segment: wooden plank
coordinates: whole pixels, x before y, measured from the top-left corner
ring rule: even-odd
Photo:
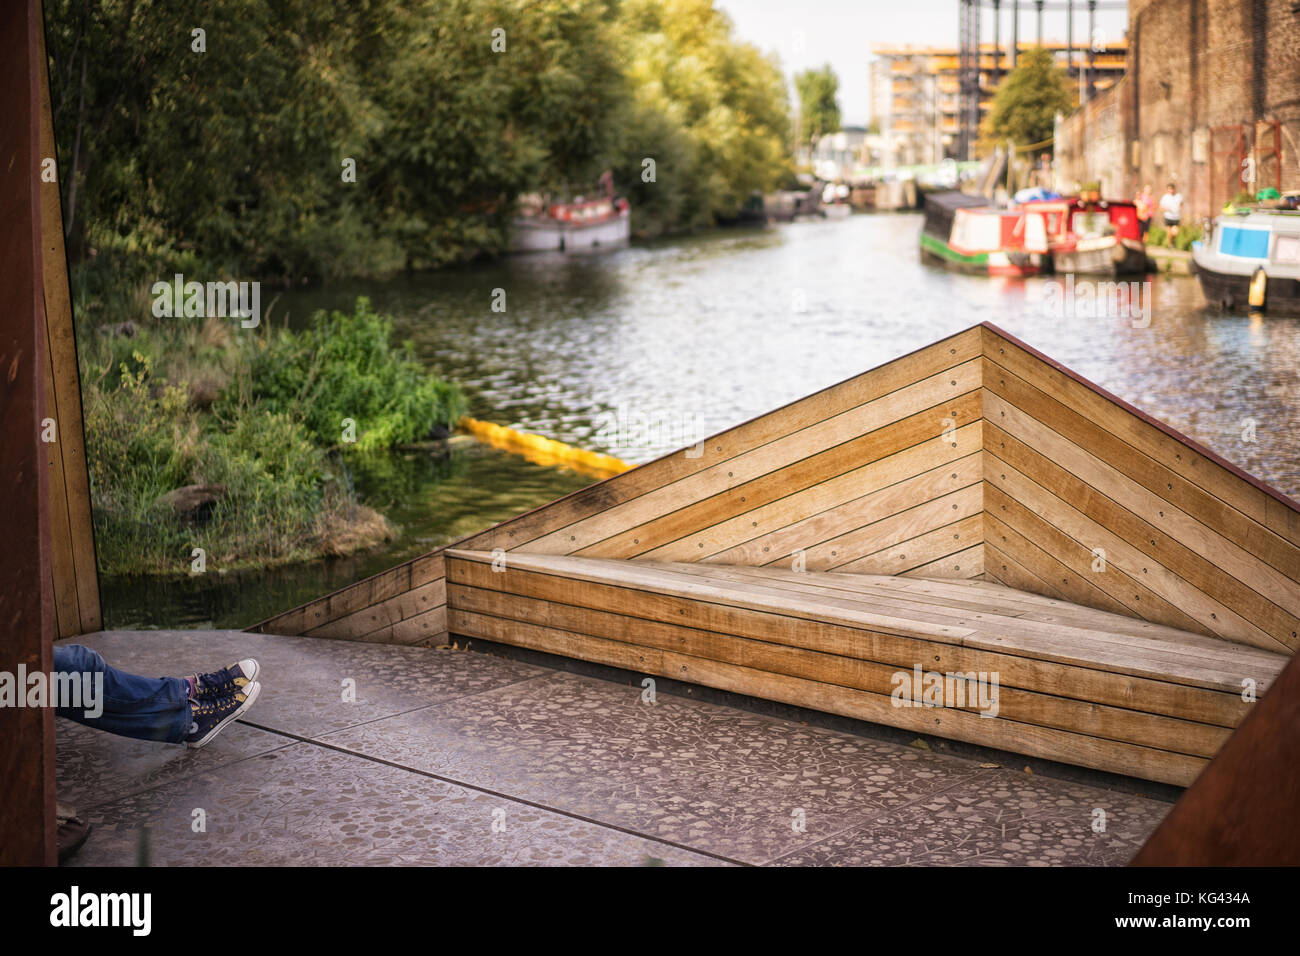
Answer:
[[[1011,529],[1046,554],[1054,564],[1048,564],[1046,559],[1031,562],[1043,575],[1064,573],[1073,584],[1060,590],[1082,603],[1114,612],[1128,614],[1187,630],[1203,633],[1204,629],[1196,619],[1186,614],[1140,580],[1124,572],[1122,563],[1110,560],[1111,550],[1107,549],[1104,570],[1096,570],[1099,560],[1093,549],[1101,546],[1102,535],[1088,534],[1088,541],[1080,541],[1041,517],[1033,510],[991,484],[985,495],[989,518],[998,528],[994,532],[1005,546],[1007,529]],[[1024,477],[1017,472],[1003,470],[1017,483]],[[1140,577],[1158,583],[1147,573]],[[1154,562],[1143,562],[1143,567],[1149,569]],[[1028,559],[1030,554],[1020,551]]]
[[[1191,439],[1155,421],[1113,395],[1065,369],[991,324],[983,323],[984,356],[1091,420],[1106,422],[1108,430],[1121,439],[1294,544],[1300,544],[1300,506],[1259,482]]]
[[[675,565],[674,569],[736,582],[767,585],[767,589],[793,590],[813,595],[844,594],[869,609],[885,610],[932,623],[947,621],[967,626],[977,631],[993,629],[1032,638],[1038,634],[1077,641],[1084,646],[1098,640],[1127,645],[1143,653],[1156,654],[1171,661],[1195,660],[1207,666],[1238,659],[1253,660],[1256,665],[1277,669],[1279,657],[1239,645],[1226,645],[1222,641],[1101,611],[1046,599],[1036,604],[1024,602],[1036,597],[1002,588],[974,593],[968,582],[949,579],[886,578],[880,575],[809,574],[742,567]]]
[[[515,587],[504,581],[530,573],[550,579],[548,586],[571,592],[593,588],[613,602],[633,600],[645,612],[637,615],[676,620],[721,605],[763,611],[769,610],[770,598],[765,601],[763,594],[701,581],[698,585],[684,580],[673,584],[671,594],[662,593],[663,577],[650,566],[629,562],[610,562],[624,566],[616,569],[616,577],[593,571],[590,559],[512,553],[507,569],[499,572],[477,570],[491,563],[480,559],[481,552],[449,552],[449,582],[476,585],[500,590]],[[774,626],[789,627],[791,617],[813,622],[832,622],[904,635],[955,641],[968,632],[968,628],[930,624],[865,611],[847,602],[801,600],[794,596],[785,596],[781,614],[771,616]]]
[[[470,638],[478,638],[642,672],[659,675],[665,674],[661,652],[655,649],[584,635],[577,635],[558,629],[535,624],[512,621],[453,608],[449,613],[448,624],[453,634]]]
[[[49,503],[51,587],[54,600],[55,634],[60,638],[82,633],[78,595],[78,584],[73,553],[73,535],[69,517],[68,498],[63,466],[63,457],[58,441],[46,443],[41,439],[46,462],[45,472],[49,487]],[[47,348],[44,363],[44,385],[47,416],[54,419],[56,435],[60,427],[57,407],[53,353]],[[42,313],[49,342],[49,325],[48,312],[43,306]]]
[[[947,556],[943,557],[905,573],[905,575],[958,577],[965,576],[975,576],[983,573],[983,549],[981,543]]]
[[[1019,753],[1186,787],[1208,762],[1199,758],[1032,725],[981,717],[947,708],[898,708],[891,706],[891,699],[806,680],[665,652],[662,659],[665,675],[716,688]]]
[[[354,635],[332,631],[327,634],[321,627],[377,604],[399,597],[409,590],[444,578],[443,549],[438,549],[313,601],[261,622],[249,629],[257,632],[290,635],[302,634],[314,629],[323,636],[349,637]]]
[[[986,360],[983,380],[985,388],[1079,447],[1084,448],[1160,498],[1183,511],[1205,526],[1242,546],[1247,552],[1293,580],[1300,571],[1300,547],[1170,468],[1124,441],[1106,428],[1110,420],[1094,421],[1040,390],[992,360]]]
[[[808,570],[828,571],[856,561],[862,556],[878,553],[952,523],[982,513],[982,482],[977,481],[932,498],[934,491],[944,492],[948,486],[964,480],[966,468],[958,472],[959,479],[950,479],[950,466],[946,466],[937,473],[927,473],[924,481],[934,489],[924,496],[910,492],[925,487],[918,481],[896,491],[887,489],[892,499],[890,512],[898,501],[919,497],[920,503],[878,521],[869,521],[819,543],[811,543],[802,554]],[[790,566],[790,552],[775,558],[756,544],[730,553],[743,560],[734,563],[760,565],[765,567]],[[791,545],[790,536],[781,538],[781,548]],[[899,550],[899,560],[906,560],[907,552]]]
[[[983,515],[976,513],[952,523],[899,542],[891,547],[874,552],[854,561],[828,569],[837,572],[870,572],[887,575],[898,575],[915,572],[941,558],[958,553],[983,542]]]
[[[919,657],[909,666],[839,655],[749,639],[733,631],[720,633],[644,620],[600,610],[555,604],[498,592],[456,587],[456,611],[496,617],[527,626],[535,624],[576,634],[664,650],[888,696],[893,692],[897,673],[911,674],[913,666],[936,671]],[[1210,757],[1228,737],[1229,729],[1020,688],[1002,680],[999,674],[997,718],[1066,730],[1082,731],[1094,736],[1202,757]],[[996,668],[974,665],[967,671],[949,673],[997,674]],[[974,699],[952,705],[976,714],[980,711]]]
[[[731,546],[719,551],[716,546],[725,542],[711,529],[696,539],[705,544],[700,560],[726,564],[774,564],[788,561],[798,548],[803,550],[806,561],[808,551],[926,502],[979,481],[978,456],[966,454],[926,470],[919,468],[908,475],[897,471],[897,480],[879,484],[864,482],[858,486],[859,495],[837,504],[826,504],[821,510],[804,515],[805,505],[793,501],[784,509],[778,508],[783,502],[717,526],[733,538]],[[663,549],[644,556],[656,560],[693,560],[687,547],[684,553]],[[818,565],[838,564],[849,558],[829,553],[853,548],[826,547],[825,561],[819,560]],[[896,456],[902,464],[916,465],[911,450]]]
[[[305,636],[356,636],[360,639],[365,639],[374,632],[391,628],[402,621],[446,604],[446,580],[441,578],[402,593],[387,601],[367,607],[337,620],[307,631]]]
[[[708,630],[727,630],[729,624],[711,625],[725,607],[752,609],[769,615],[749,621],[749,626],[762,630],[746,634],[780,643],[791,618],[830,623],[1034,657],[1091,668],[1239,693],[1245,676],[1256,680],[1261,691],[1285,662],[1283,656],[1189,635],[1186,648],[1166,641],[1101,633],[1059,625],[983,616],[962,628],[963,617],[919,614],[904,602],[872,604],[819,594],[805,596],[789,590],[775,591],[734,581],[710,582],[691,573],[677,573],[654,565],[549,556],[522,555],[503,572],[490,571],[482,553],[454,552],[450,557],[451,582],[581,605],[598,594],[601,606],[648,619],[679,623]]]
[[[56,441],[45,446],[50,460],[51,551],[53,582],[57,612],[57,635],[67,637],[100,630],[101,614],[85,446],[79,372],[66,259],[60,189],[61,169],[55,182],[40,182],[43,304],[49,362],[47,369],[47,415],[56,421]],[[39,148],[42,159],[56,156],[43,22],[38,32],[40,136]]]
[[[728,516],[687,536],[656,548],[627,555],[655,561],[689,561],[715,559],[732,564],[731,550],[748,545],[751,555],[784,539],[802,542],[801,548],[820,542],[981,479],[977,452],[963,452],[970,447],[980,448],[979,421],[958,429],[956,444],[939,441],[939,462],[934,464],[934,438],[867,463],[844,474],[826,478],[804,468],[803,487],[778,497],[741,495]],[[790,554],[794,546],[779,549],[778,555]]]
[[[743,632],[746,637],[826,653],[880,662],[909,671],[919,661],[928,669],[944,672],[998,672],[1004,685],[1023,688],[1054,688],[1057,696],[1231,728],[1239,722],[1252,705],[1242,701],[1240,695],[975,649],[825,624],[769,631],[757,613],[737,609],[709,618],[713,628],[724,626]],[[510,604],[533,609],[538,616],[529,620],[570,630],[583,630],[588,607],[463,584],[453,584],[450,591],[457,608],[501,617],[514,616],[501,610]],[[709,628],[637,617],[637,628],[688,627],[706,634]],[[589,610],[596,615],[613,615],[603,607]]]
[[[743,694],[804,706],[873,722],[1130,775],[1184,785],[1191,781],[1207,761],[1197,757],[997,718],[987,719],[956,708],[916,708],[895,706],[891,697],[670,651],[645,648],[548,627],[455,610],[454,603],[448,620],[454,633],[504,642],[673,678]]]
[[[1107,562],[1121,568],[1131,581],[1140,581],[1195,623],[1196,629],[1273,650],[1289,650],[1290,629],[1300,626],[1296,619],[1220,569],[1196,551],[1180,543],[1113,499],[1037,452],[1018,437],[990,423],[991,459],[998,464],[987,473],[989,485],[1028,507],[1076,539],[1106,550]],[[1161,609],[1146,605],[1141,611],[1129,605],[1132,611],[1150,619]],[[1020,466],[1031,471],[1037,480],[1031,481]]]
[[[1043,456],[1135,515],[1143,515],[1147,524],[1195,554],[1213,554],[1219,573],[1247,583],[1250,589],[1287,612],[1294,627],[1300,627],[1300,620],[1294,616],[1300,609],[1300,583],[1251,555],[1241,547],[1160,497],[1086,450],[1069,441],[1018,408],[992,395],[985,404],[990,420],[999,428],[1037,450]]]
[[[948,429],[944,421],[954,422],[953,430],[981,417],[981,390],[978,384],[979,366],[972,360],[959,369],[950,370],[743,453],[690,476],[529,542],[529,550],[548,553],[575,553],[624,532],[672,514],[688,503],[700,501],[797,464],[799,469],[785,474],[827,477],[845,473],[860,464],[940,436]],[[660,545],[681,536],[657,537],[648,529],[645,538]],[[933,443],[937,454],[941,442]]]

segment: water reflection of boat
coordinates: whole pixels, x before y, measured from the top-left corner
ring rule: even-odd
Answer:
[[[1193,250],[1193,259],[1204,297],[1211,305],[1231,309],[1253,306],[1268,313],[1300,315],[1300,212],[1273,210],[1251,210],[1244,214],[1217,216],[1209,237]],[[1256,292],[1252,298],[1252,283]]]
[[[523,197],[519,214],[511,223],[510,252],[578,251],[626,244],[630,236],[630,207],[626,199],[614,197],[612,177],[608,172],[601,179],[601,190],[604,194],[592,199],[580,195],[565,201],[548,201],[537,195]]]

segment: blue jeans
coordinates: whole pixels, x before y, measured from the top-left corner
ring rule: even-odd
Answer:
[[[85,646],[56,644],[53,649],[53,669],[55,673],[92,674],[103,673],[102,712],[99,717],[86,717],[84,707],[56,707],[56,714],[82,724],[131,738],[179,743],[188,735],[191,719],[188,682],[179,677],[147,678],[111,668],[97,652]]]

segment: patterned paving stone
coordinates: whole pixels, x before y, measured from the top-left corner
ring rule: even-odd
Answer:
[[[975,777],[980,770],[972,763],[676,697],[660,696],[653,706],[641,702],[639,689],[564,672],[379,721],[324,738],[333,745],[409,766],[752,863],[760,863]]]
[[[1170,805],[1139,796],[1005,770],[993,770],[934,796],[817,843],[814,847],[775,860],[781,865],[896,866],[962,865],[967,866],[1118,866],[1126,864],[1168,811]]]
[[[149,676],[182,674],[218,669],[246,656],[256,657],[261,666],[262,695],[246,718],[255,725],[306,737],[312,737],[423,706],[491,689],[550,672],[521,662],[465,652],[296,637],[284,637],[233,631],[157,631],[149,632],[102,632],[76,639],[101,653],[112,666]],[[354,681],[355,702],[344,700],[345,681]]]
[[[235,724],[202,751],[130,741],[58,721],[60,799],[74,803],[97,828],[76,863],[131,863],[147,825],[153,863],[362,864],[638,864],[651,856],[669,863],[815,865],[1118,865],[1125,863],[1170,808],[1162,801],[1016,771],[669,694],[644,704],[641,688],[476,653],[222,632],[108,632],[81,639],[118,666],[146,674],[216,668],[251,653],[263,663],[263,695],[245,725]],[[190,829],[196,807],[207,812],[207,833]],[[355,680],[357,703],[342,702],[344,679]],[[505,811],[506,832],[492,831],[493,811]],[[1106,812],[1106,830],[1093,831],[1096,809]]]
[[[145,830],[150,865],[321,865],[619,865],[718,865],[716,860],[632,835],[452,785],[304,742],[215,769],[201,770],[158,787],[95,808],[84,814],[95,829],[71,863],[78,866],[131,865],[136,861]],[[206,831],[196,832],[196,811],[202,811]]]
[[[282,747],[291,742],[288,738],[236,723],[229,726],[206,747],[194,750],[175,744],[136,740],[111,734],[58,717],[56,721],[56,774],[58,801],[82,810],[201,771],[214,769],[244,758]]]

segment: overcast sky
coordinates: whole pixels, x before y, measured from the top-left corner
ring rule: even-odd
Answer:
[[[717,0],[717,6],[729,13],[741,38],[779,56],[788,79],[794,72],[829,62],[840,80],[840,104],[845,125],[864,125],[870,117],[868,63],[872,46],[879,44],[956,45],[958,39],[960,0]],[[1097,12],[1097,24],[1105,36],[1120,38],[1124,33],[1128,16],[1122,8]],[[1044,12],[1044,39],[1066,40],[1066,14],[1064,10]],[[1021,41],[1036,37],[1036,21],[1032,0],[1021,0]],[[1087,8],[1085,0],[1077,0],[1075,18],[1076,43],[1087,34]],[[1012,0],[1002,0],[1003,42],[1009,42]],[[981,17],[985,42],[992,41],[992,10],[986,7]]]

